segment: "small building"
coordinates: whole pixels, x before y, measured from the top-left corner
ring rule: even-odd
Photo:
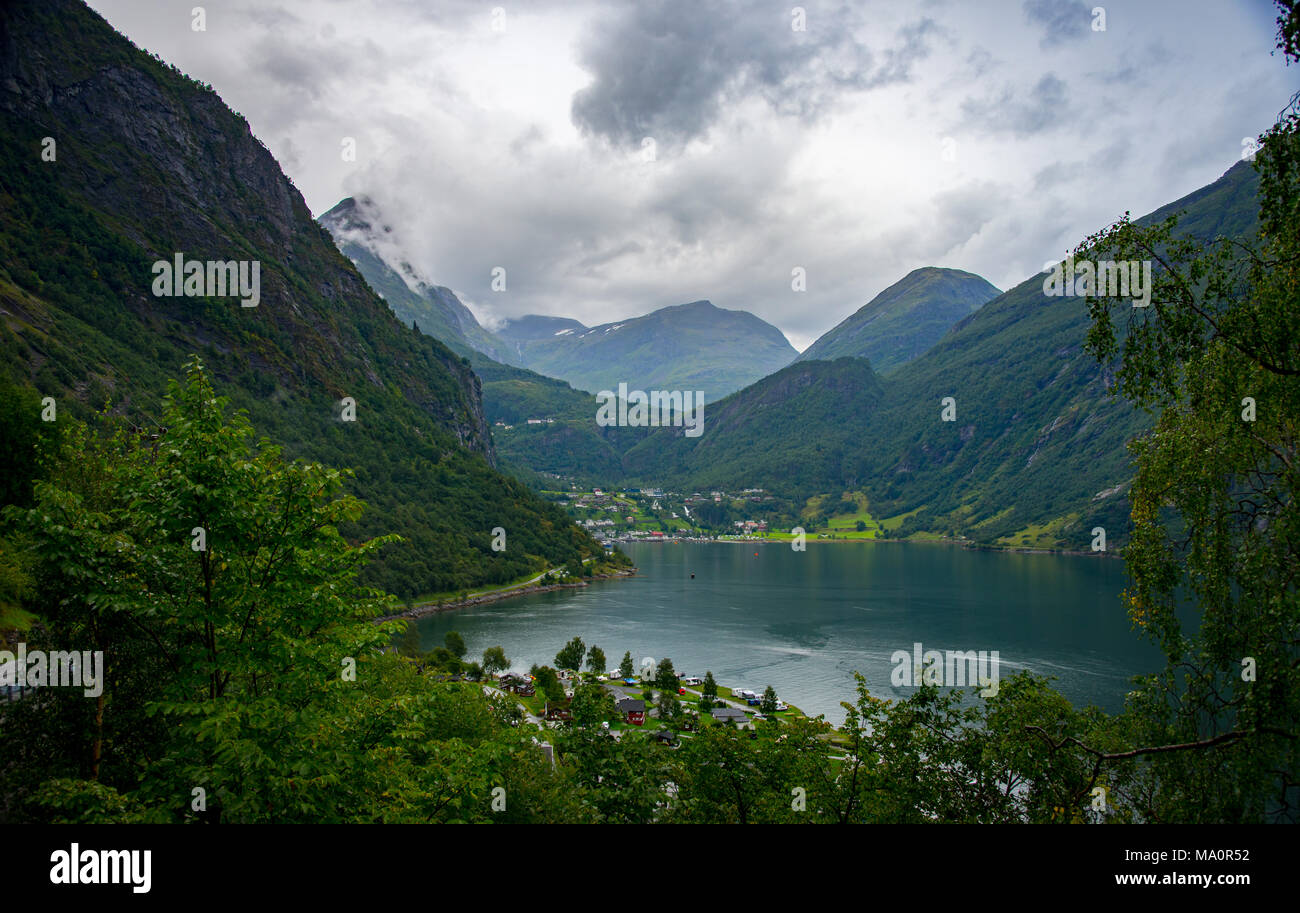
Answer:
[[[729,707],[714,708],[711,712],[713,719],[718,723],[741,724],[746,724],[749,720],[748,715],[739,708]]]
[[[630,724],[639,726],[643,725],[645,718],[646,705],[643,700],[628,698],[624,698],[616,703],[616,710],[624,716],[625,721]]]
[[[653,734],[652,738],[658,743],[672,747],[676,745],[678,740],[676,735],[671,731],[667,729],[662,729]]]
[[[555,702],[547,701],[545,708],[545,719],[549,721],[568,721],[572,719],[569,700]]]
[[[498,676],[501,688],[506,691],[529,697],[535,693],[535,686],[531,676],[522,673],[506,671]]]

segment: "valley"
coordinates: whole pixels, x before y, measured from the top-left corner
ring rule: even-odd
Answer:
[[[880,5],[634,4],[266,3],[185,8],[110,0],[6,0],[0,22],[0,823],[26,824],[5,887],[72,883],[64,849],[96,839],[143,848],[136,893],[190,896],[197,858],[247,895],[257,866],[378,868],[316,828],[263,853],[270,832],[132,826],[299,823],[512,824],[952,823],[1249,825],[1300,821],[1300,91],[1300,3],[1189,7],[1157,0],[1112,14],[1059,0],[1013,3],[993,17],[967,4]],[[996,851],[963,854],[984,878],[1009,854],[1072,889],[1114,875],[1116,831],[1000,832]],[[120,873],[88,871],[85,883],[121,883]]]

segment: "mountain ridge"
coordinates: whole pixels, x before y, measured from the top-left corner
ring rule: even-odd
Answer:
[[[381,235],[391,235],[392,229],[386,226],[376,227],[373,203],[366,198],[347,197],[316,219],[328,230],[341,251],[356,264],[368,283],[388,304],[403,323],[413,327],[419,325],[423,332],[438,339],[458,354],[468,357],[471,351],[480,352],[502,363],[517,364],[509,345],[481,326],[470,310],[451,289],[426,281],[399,252],[394,242],[388,251],[381,250],[377,240]]]
[[[351,488],[370,508],[343,532],[354,540],[398,531],[406,542],[381,550],[365,579],[403,596],[510,580],[536,569],[600,553],[599,546],[555,508],[494,468],[496,458],[481,399],[480,381],[468,362],[434,339],[404,328],[317,221],[269,151],[211,89],[137,48],[93,11],[71,0],[17,0],[0,6],[0,212],[0,347],[10,379],[56,399],[61,414],[90,419],[106,401],[149,426],[169,378],[178,378],[191,353],[203,357],[219,392],[247,411],[256,429],[282,445],[286,454],[356,469]],[[215,294],[176,298],[152,295],[151,263],[182,253],[187,260],[258,262],[261,302],[254,308]],[[511,529],[512,551],[498,554],[490,548],[490,530],[498,525]],[[344,397],[353,399],[356,422],[339,420]],[[42,159],[45,136],[56,140],[54,160]]]
[[[791,367],[823,365],[811,379],[825,391],[816,409],[801,408],[801,423],[766,421],[730,433],[720,415],[771,414],[782,407],[770,389],[786,379],[778,373],[713,405],[705,443],[660,431],[625,454],[625,464],[636,479],[692,489],[761,487],[799,500],[831,491],[860,490],[867,494],[874,517],[899,519],[891,535],[928,533],[1012,546],[1086,548],[1090,528],[1104,526],[1112,542],[1122,542],[1127,523],[1127,500],[1120,496],[1132,475],[1126,443],[1151,426],[1151,417],[1113,396],[1113,368],[1098,363],[1082,348],[1090,321],[1079,299],[1045,297],[1040,273],[1009,289],[959,322],[930,349],[879,382],[862,381],[860,391],[835,379],[861,370],[862,359],[796,361]],[[1137,220],[1147,224],[1184,209],[1178,233],[1203,239],[1247,234],[1255,225],[1257,176],[1247,163],[1237,163],[1219,179]],[[954,399],[955,421],[942,421],[945,396]],[[772,453],[782,454],[781,465],[802,467],[796,477],[773,464]]]
[[[521,342],[519,349],[524,366],[540,373],[566,380],[575,387],[592,393],[617,389],[620,382],[627,382],[629,389],[702,390],[710,402],[789,363],[797,353],[778,328],[747,311],[721,308],[705,298],[690,302],[663,307],[641,316]]]
[[[877,372],[886,374],[924,353],[958,322],[1002,292],[977,274],[950,268],[922,267],[912,271],[888,287],[809,346],[796,360],[832,360],[844,356],[868,358]]]

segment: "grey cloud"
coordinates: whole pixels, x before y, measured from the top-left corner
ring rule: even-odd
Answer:
[[[574,270],[582,271],[593,277],[603,277],[604,273],[600,268],[611,262],[623,257],[643,253],[646,247],[633,239],[620,245],[605,249],[581,259],[574,264]]]
[[[982,99],[968,98],[961,104],[965,120],[964,126],[973,127],[995,133],[1008,132],[1023,137],[1048,131],[1064,123],[1071,112],[1067,105],[1067,85],[1052,73],[1047,73],[1025,92],[1008,85],[996,96]]]
[[[936,194],[934,201],[937,212],[936,223],[927,240],[935,250],[948,251],[965,243],[980,232],[993,218],[1009,194],[1009,189],[990,181],[980,181],[965,187]]]
[[[1130,160],[1134,144],[1129,140],[1121,137],[1096,151],[1084,161],[1057,161],[1043,167],[1034,174],[1032,187],[1035,194],[1056,189],[1072,181],[1096,179],[1098,175],[1114,175]]]
[[[1091,27],[1091,6],[1081,0],[1025,0],[1023,7],[1027,19],[1032,23],[1041,27],[1044,33],[1040,43],[1045,47],[1063,44],[1090,31]]]
[[[545,143],[545,133],[538,124],[530,124],[527,128],[518,134],[509,144],[510,151],[519,160],[527,157],[531,149]]]
[[[1129,160],[1134,145],[1130,140],[1120,137],[1088,158],[1088,168],[1091,174],[1116,174]]]
[[[579,63],[593,75],[593,83],[575,95],[572,104],[572,121],[585,132],[621,144],[635,144],[648,135],[671,146],[705,134],[727,106],[752,96],[762,97],[777,112],[811,121],[833,106],[842,93],[910,81],[913,64],[929,55],[929,40],[939,28],[927,18],[899,29],[896,44],[876,54],[853,38],[854,27],[862,24],[847,10],[807,4],[807,31],[793,32],[790,10],[748,0],[735,0],[728,4],[697,4],[690,0],[660,0],[622,8],[595,24],[579,49]]]
[[[1078,168],[1077,163],[1054,162],[1036,171],[1033,178],[1033,191],[1037,194],[1054,188],[1070,180],[1076,176]]]
[[[979,78],[999,64],[990,51],[982,47],[976,47],[968,55],[965,62],[969,69],[971,78]]]
[[[1122,14],[1105,2],[1002,4],[994,15],[969,0],[913,3],[901,18],[886,5],[824,0],[762,5],[756,0],[690,4],[676,0],[436,0],[243,0],[208,6],[208,37],[189,31],[191,0],[89,0],[132,39],[215,87],[271,145],[316,212],[355,192],[374,195],[404,259],[475,306],[495,314],[551,313],[599,323],[698,298],[751,310],[808,342],[916,265],[935,264],[968,268],[1003,286],[1018,282],[1126,209],[1145,212],[1213,179],[1239,158],[1241,138],[1266,128],[1294,89],[1294,73],[1261,53],[1273,44],[1271,17],[1248,29],[1229,5],[1205,4],[1192,16],[1175,0],[1126,5]],[[508,89],[492,51],[491,10],[505,7],[509,42],[536,25],[545,57],[563,65],[535,75],[539,109],[497,110],[482,84]],[[912,162],[890,171],[893,130],[928,144],[914,167],[934,169],[932,138],[953,135],[962,144],[958,166],[911,190]],[[605,141],[638,143],[648,133],[660,141],[660,161],[642,166]],[[1111,14],[1105,36],[1090,32],[1090,7],[1105,4]],[[707,136],[708,147],[671,156],[671,143]],[[340,162],[340,136],[357,138],[358,162]],[[491,267],[509,268],[509,291],[490,290]],[[790,31],[790,7],[808,9],[807,32]],[[808,292],[790,290],[790,268],[808,269]],[[876,180],[850,180],[841,193],[836,174],[852,167]],[[570,123],[595,142],[572,144]],[[591,82],[577,95],[574,67]]]

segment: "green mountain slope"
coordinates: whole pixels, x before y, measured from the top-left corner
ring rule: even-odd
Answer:
[[[882,381],[863,375],[861,360],[797,362],[792,368],[807,370],[807,387],[794,386],[789,368],[711,406],[703,438],[694,441],[661,431],[628,453],[626,463],[636,476],[686,488],[758,486],[796,498],[847,489],[865,491],[878,519],[915,512],[899,529],[900,534],[925,531],[964,536],[981,542],[1088,548],[1092,526],[1105,526],[1112,541],[1121,539],[1127,523],[1126,485],[1131,474],[1126,442],[1151,425],[1151,418],[1110,397],[1111,373],[1082,350],[1089,319],[1080,299],[1043,296],[1043,275],[1036,275],[986,304],[953,328],[938,344]],[[1146,217],[1143,222],[1184,210],[1179,232],[1199,237],[1243,236],[1255,227],[1257,176],[1249,164],[1238,163],[1216,182]],[[955,398],[955,421],[941,421],[942,398]]]
[[[503,467],[523,479],[540,484],[539,474],[560,475],[588,483],[615,484],[624,476],[622,453],[648,436],[648,429],[597,426],[595,419],[597,404],[592,394],[576,390],[568,383],[524,369],[500,364],[482,355],[475,355],[471,363],[481,379],[484,410],[492,429],[494,444]]]
[[[892,446],[850,463],[856,473],[869,479],[881,513],[888,515],[926,505],[914,526],[967,535],[985,541],[1087,548],[1093,526],[1105,527],[1113,540],[1128,524],[1127,483],[1132,473],[1126,442],[1151,426],[1151,417],[1109,394],[1113,374],[1082,349],[1089,322],[1080,298],[1044,296],[1042,274],[1025,281],[972,314],[923,357],[902,368],[892,377],[890,394],[872,430],[894,429]],[[1218,181],[1144,217],[1144,223],[1184,210],[1179,233],[1196,237],[1243,236],[1255,229],[1257,175],[1250,165],[1239,162]],[[940,422],[940,400],[947,395],[957,399],[956,422]]]
[[[503,469],[534,486],[545,486],[547,475],[560,475],[591,483],[608,483],[622,477],[622,452],[646,436],[645,429],[601,428],[595,424],[596,402],[592,394],[575,389],[567,382],[493,359],[489,352],[504,349],[508,358],[511,342],[554,333],[554,326],[582,325],[564,318],[526,318],[513,324],[515,334],[493,339],[481,349],[473,347],[456,313],[459,308],[477,328],[477,322],[449,289],[425,285],[415,294],[385,259],[341,225],[340,204],[319,220],[332,228],[333,237],[371,287],[380,292],[396,316],[468,358],[480,380],[484,417],[492,429],[493,446]],[[439,306],[440,301],[450,301],[449,307]],[[351,207],[342,208],[345,218]],[[368,231],[359,237],[372,237]]]
[[[798,357],[798,361],[829,360],[847,356],[867,358],[878,373],[886,374],[922,354],[932,346],[954,325],[1000,293],[996,287],[975,274],[953,269],[927,267],[915,270],[879,294],[867,304],[818,339]]]
[[[570,332],[581,332],[590,329],[575,319],[543,315],[527,315],[507,320],[497,331],[497,335],[502,339],[514,345],[545,339]]]
[[[542,374],[563,379],[585,391],[617,390],[620,383],[628,384],[629,389],[703,391],[706,401],[715,401],[788,364],[797,354],[780,330],[748,312],[722,309],[705,300],[663,308],[641,317],[582,330],[564,326],[573,331],[517,342],[523,365]]]
[[[679,429],[653,433],[627,451],[623,465],[631,477],[647,481],[666,480],[698,491],[716,488],[736,490],[758,481],[758,487],[804,496],[840,487],[846,471],[844,459],[863,443],[862,431],[870,422],[884,393],[881,381],[864,359],[845,358],[832,362],[798,362],[705,409],[703,435],[692,440]]]
[[[188,353],[201,354],[218,381],[218,390],[248,411],[257,431],[285,445],[287,453],[356,468],[355,491],[372,506],[351,537],[398,531],[408,542],[385,549],[370,578],[403,596],[512,579],[534,569],[597,553],[597,544],[515,480],[498,473],[476,378],[468,363],[434,340],[404,328],[318,224],[268,151],[214,92],[141,51],[80,3],[24,1],[0,6],[0,284],[0,341],[7,375],[57,399],[63,414],[87,414],[107,399],[149,425],[168,377],[178,377]],[[244,308],[234,297],[156,297],[152,264],[179,254],[190,260],[240,260],[260,263],[260,303]],[[491,551],[491,530],[499,525],[509,532],[507,552]],[[340,421],[342,398],[356,399],[356,422]],[[42,160],[46,136],[56,141],[54,161]]]
[[[407,263],[401,261],[399,269],[392,266],[393,252],[382,251],[379,246],[391,233],[391,227],[376,226],[374,207],[367,200],[348,197],[319,217],[318,222],[328,230],[343,253],[354,262],[371,287],[383,298],[402,322],[438,339],[458,354],[468,357],[476,351],[506,364],[517,364],[510,347],[479,324],[471,312],[450,289],[422,282]]]

